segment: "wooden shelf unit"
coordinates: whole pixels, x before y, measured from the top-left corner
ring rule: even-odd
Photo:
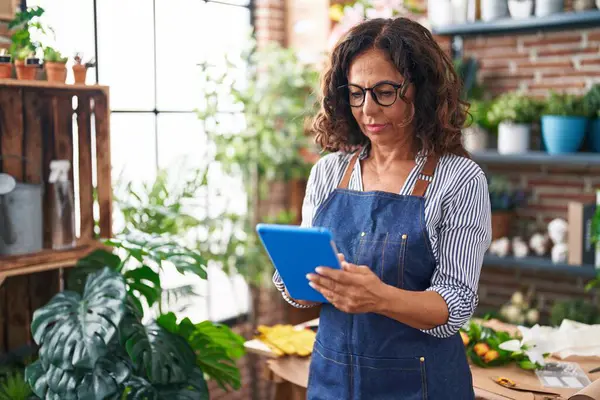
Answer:
[[[30,323],[33,312],[46,303],[63,288],[62,268],[74,266],[78,259],[101,246],[98,239],[112,237],[112,191],[111,184],[109,91],[107,86],[91,85],[73,85],[43,81],[32,81],[5,79],[0,81],[0,155],[15,155],[27,158],[26,164],[15,157],[0,161],[0,172],[7,172],[21,182],[40,184],[48,181],[50,160],[68,159],[72,166],[70,176],[71,183],[78,181],[78,189],[75,193],[80,230],[76,248],[69,250],[57,251],[51,249],[49,226],[49,191],[44,189],[44,248],[37,253],[8,256],[0,256],[0,353],[31,343]],[[97,225],[94,219],[96,211]]]

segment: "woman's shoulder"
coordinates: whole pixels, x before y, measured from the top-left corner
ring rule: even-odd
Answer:
[[[328,175],[332,173],[337,171],[344,170],[351,158],[354,153],[350,153],[339,151],[337,152],[329,153],[323,156],[317,161],[313,167],[313,169],[316,173]]]
[[[476,181],[486,182],[486,175],[482,168],[474,161],[470,158],[453,154],[446,154],[439,159],[437,171],[434,176],[445,190],[442,191],[449,195],[458,192],[464,186]]]

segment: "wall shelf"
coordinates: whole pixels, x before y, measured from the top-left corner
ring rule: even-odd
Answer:
[[[570,275],[588,279],[596,277],[597,272],[593,265],[585,265],[579,266],[560,263],[555,265],[549,258],[532,256],[521,258],[517,258],[509,256],[505,257],[500,257],[490,254],[486,254],[484,258],[484,266],[491,266],[517,270],[517,269]]]
[[[79,245],[72,249],[66,250],[44,250],[40,252],[30,254],[9,256],[0,257],[0,282],[9,277],[56,269],[64,267],[71,267],[75,265],[78,260],[93,251],[104,247],[100,242],[91,242],[85,244]]]
[[[468,23],[434,27],[432,30],[433,34],[443,36],[465,36],[488,35],[497,35],[509,33],[520,33],[558,30],[577,29],[600,26],[600,10],[592,10],[583,12],[567,12],[559,13],[543,17],[532,17],[525,19],[521,19],[505,18],[492,21],[479,21]]]
[[[501,154],[496,151],[484,151],[471,154],[473,160],[479,163],[492,164],[511,164],[550,165],[558,165],[581,166],[587,167],[594,166],[600,166],[600,153],[577,153],[554,155],[541,151],[532,151],[521,154]]]

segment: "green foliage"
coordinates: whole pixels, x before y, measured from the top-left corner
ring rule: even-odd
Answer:
[[[600,311],[598,307],[590,301],[586,301],[583,299],[575,299],[573,300],[558,301],[553,304],[551,311],[550,321],[553,326],[559,326],[565,318],[566,319],[587,324],[596,324],[600,323]]]
[[[179,174],[170,175],[168,169],[162,169],[158,171],[156,179],[150,183],[142,183],[140,188],[136,188],[133,182],[119,183],[118,187],[123,188],[116,191],[114,198],[119,210],[123,215],[125,223],[123,233],[134,232],[144,232],[148,234],[163,235],[181,235],[193,228],[197,227],[201,222],[198,218],[192,215],[189,203],[198,198],[202,189],[206,189],[207,181],[206,171],[200,169],[193,172],[192,176],[183,180]]]
[[[32,398],[33,393],[29,385],[25,380],[23,374],[17,370],[11,370],[4,374],[0,373],[0,400],[28,400]]]
[[[469,114],[470,116],[467,120],[466,124],[468,125],[475,124],[485,129],[490,129],[491,125],[488,119],[488,112],[491,106],[491,102],[483,100],[471,100],[470,103]]]
[[[566,116],[587,116],[588,112],[584,100],[583,96],[564,93],[563,95],[555,92],[551,92],[544,105],[543,115]]]
[[[48,62],[65,63],[68,61],[68,57],[64,56],[57,50],[51,47],[45,47],[43,51],[44,53],[44,61]]]
[[[487,115],[488,120],[491,125],[496,126],[502,122],[509,122],[523,124],[529,124],[535,122],[539,119],[541,108],[541,104],[536,100],[520,92],[507,92],[497,97],[492,103]]]
[[[218,66],[203,64],[203,78],[205,82],[203,92],[204,105],[196,111],[216,145],[216,159],[221,165],[226,173],[241,173],[248,182],[255,168],[259,177],[268,180],[280,179],[285,180],[307,176],[311,166],[301,155],[303,150],[312,148],[309,138],[305,133],[306,119],[316,115],[317,107],[318,72],[312,66],[301,63],[292,49],[286,49],[274,44],[264,49],[250,49],[249,60],[246,77],[239,76],[244,66],[226,59]],[[246,128],[241,132],[228,131],[223,122],[223,114],[227,100],[234,104],[233,108],[243,112]]]
[[[585,108],[589,117],[594,119],[596,118],[600,118],[600,84],[594,84],[588,91],[585,95],[583,100]]]
[[[53,33],[52,28],[46,26],[42,23],[41,18],[45,11],[42,7],[31,7],[23,11],[18,11],[15,15],[14,19],[10,21],[8,26],[13,32],[11,39],[11,43],[9,50],[14,60],[23,60],[31,55],[36,53],[43,48],[40,38]]]
[[[484,87],[477,82],[477,74],[479,67],[477,60],[473,58],[455,58],[453,61],[455,71],[463,83],[462,99],[471,102],[482,100],[485,92]]]
[[[118,272],[106,267],[89,275],[82,295],[71,290],[57,294],[47,305],[34,312],[32,330],[35,342],[40,346],[39,360],[26,368],[25,376],[36,395],[43,399],[117,399],[121,398],[176,399],[208,399],[208,390],[202,374],[195,362],[196,356],[193,350],[184,339],[162,328],[153,322],[144,325],[141,321],[142,315],[130,305],[124,277]],[[144,393],[146,397],[135,397],[140,393]]]

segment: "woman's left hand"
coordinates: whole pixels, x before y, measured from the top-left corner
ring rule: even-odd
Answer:
[[[318,291],[333,305],[340,310],[349,313],[361,313],[374,312],[381,307],[383,300],[382,294],[385,284],[366,266],[359,266],[346,262],[343,255],[339,254],[342,270],[325,267],[318,267],[316,270],[317,274],[308,274],[309,284]]]

